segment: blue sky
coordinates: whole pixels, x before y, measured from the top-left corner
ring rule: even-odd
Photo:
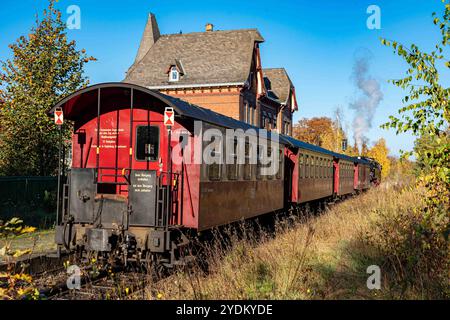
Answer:
[[[142,1],[88,1],[60,0],[56,5],[63,13],[63,18],[67,19],[66,8],[71,5],[78,5],[81,10],[81,30],[69,30],[69,36],[77,41],[78,46],[97,58],[98,62],[90,63],[86,70],[92,83],[122,80],[127,69],[133,62],[146,21],[148,12],[155,13],[162,33],[170,33],[203,31],[207,22],[213,23],[218,30],[249,28],[258,28],[265,39],[261,47],[263,67],[285,67],[295,85],[300,108],[294,117],[295,122],[302,117],[331,116],[335,107],[340,106],[344,112],[344,120],[348,126],[348,135],[352,136],[353,111],[347,106],[360,95],[351,78],[355,54],[363,48],[371,51],[370,75],[380,82],[384,98],[376,111],[372,127],[365,135],[373,142],[381,137],[386,139],[392,154],[398,155],[400,149],[407,150],[412,147],[414,138],[408,135],[396,136],[394,132],[380,129],[380,125],[401,106],[402,91],[389,84],[386,80],[401,77],[406,70],[405,63],[388,48],[380,45],[379,36],[397,40],[405,44],[415,43],[425,49],[432,49],[439,38],[439,33],[432,23],[431,13],[443,9],[439,0],[380,0],[268,1],[264,0],[256,1],[180,1],[176,0]],[[0,14],[0,61],[10,57],[10,51],[7,46],[20,36],[28,34],[36,13],[41,13],[47,2],[42,0],[27,0],[17,1],[7,0],[2,2]],[[381,30],[369,30],[366,26],[367,15],[366,10],[373,3],[381,8]],[[448,75],[444,75],[444,80],[448,80]]]

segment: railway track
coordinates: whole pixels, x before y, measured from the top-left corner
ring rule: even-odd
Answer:
[[[144,274],[136,273],[121,272],[110,276],[102,276],[93,280],[84,282],[79,289],[67,289],[50,295],[49,299],[54,300],[119,300],[128,299],[132,297],[136,299],[140,298],[145,300],[145,289],[149,281],[148,276]]]
[[[91,265],[80,268],[79,288],[69,288],[68,283],[69,274],[65,270],[49,278],[43,277],[37,279],[35,283],[39,289],[40,295],[43,299],[56,300],[117,300],[127,299],[131,297],[135,299],[146,299],[146,288],[149,284],[158,281],[158,278],[145,272],[139,272],[127,270],[121,267],[110,268],[112,267],[99,268]]]
[[[56,272],[63,269],[64,262],[70,259],[70,255],[64,251],[63,251],[58,254],[57,252],[52,252],[41,254],[27,255],[16,260],[7,262],[8,261],[0,262],[0,272],[9,271],[15,273],[23,272],[34,276],[43,274],[47,273]]]

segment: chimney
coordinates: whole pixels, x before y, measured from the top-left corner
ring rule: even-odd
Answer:
[[[147,23],[145,27],[138,51],[136,56],[135,63],[139,62],[142,59],[152,46],[160,37],[160,33],[156,18],[154,14],[150,13],[148,17]]]
[[[214,31],[213,30],[213,26],[214,28],[213,24],[209,23],[207,23],[205,27],[205,31],[208,32]]]

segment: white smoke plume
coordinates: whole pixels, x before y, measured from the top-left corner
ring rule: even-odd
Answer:
[[[372,125],[374,115],[378,106],[383,99],[383,94],[381,91],[379,82],[369,75],[369,66],[370,54],[366,52],[355,57],[355,61],[354,63],[352,77],[356,86],[361,93],[360,97],[349,104],[350,109],[354,110],[354,116],[352,125],[353,127],[353,133],[355,141],[360,150],[364,141],[369,141],[365,135]]]

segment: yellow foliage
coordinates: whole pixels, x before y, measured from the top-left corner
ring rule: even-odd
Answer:
[[[26,274],[16,274],[12,277],[16,280],[19,280],[24,281],[30,283],[32,282],[32,277],[30,275]]]
[[[386,178],[388,175],[390,170],[391,164],[391,163],[388,157],[389,151],[389,150],[386,145],[386,141],[382,138],[381,137],[376,143],[367,153],[368,156],[375,159],[378,163],[380,163],[382,167],[382,178]]]
[[[25,227],[21,230],[20,231],[21,234],[30,233],[34,232],[35,230],[36,232],[36,228],[35,227],[31,227],[27,226],[28,227]]]
[[[22,257],[20,256],[27,254],[29,254],[33,251],[30,249],[26,249],[24,250],[16,250],[13,254],[12,256],[15,258]]]
[[[342,152],[342,140],[346,138],[345,133],[337,122],[327,117],[315,117],[310,119],[304,118],[299,121],[294,127],[294,137],[302,141],[316,145],[335,152]]]

